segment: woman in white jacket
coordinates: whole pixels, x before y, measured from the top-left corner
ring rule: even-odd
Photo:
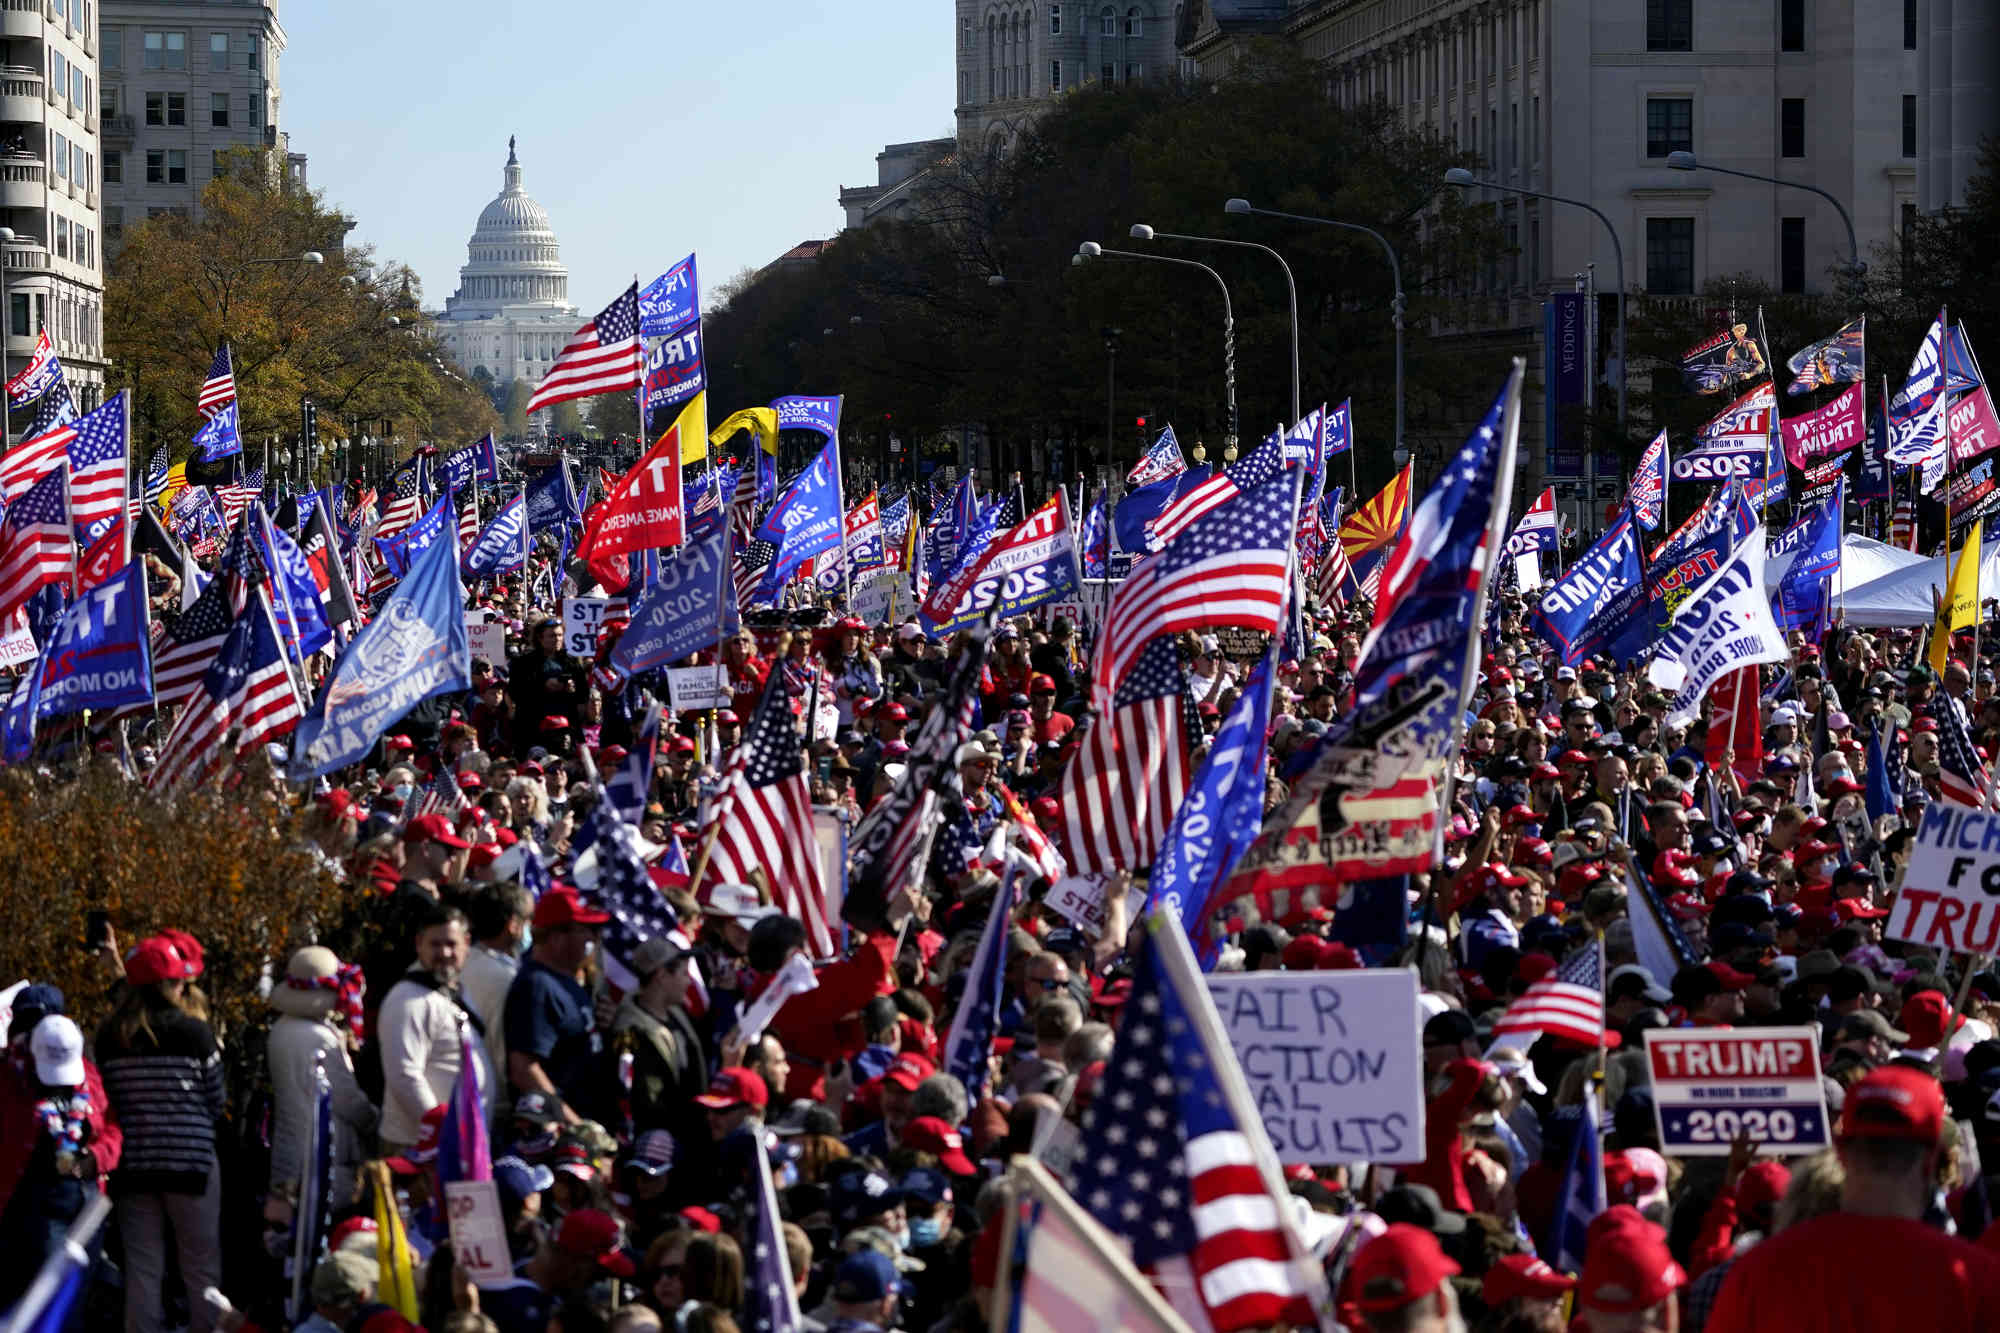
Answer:
[[[343,965],[331,950],[316,945],[296,951],[269,998],[279,1016],[270,1030],[267,1047],[274,1108],[271,1149],[271,1192],[293,1194],[298,1184],[318,1093],[316,1071],[323,1071],[330,1088],[335,1149],[332,1185],[332,1199],[340,1203],[352,1197],[355,1167],[369,1157],[379,1111],[357,1084],[351,1060],[361,1036],[363,986],[358,965]]]

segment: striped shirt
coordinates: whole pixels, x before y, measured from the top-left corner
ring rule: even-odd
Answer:
[[[188,1014],[171,1010],[151,1015],[152,1039],[140,1032],[129,1046],[118,1041],[109,1023],[98,1032],[96,1054],[108,1098],[125,1135],[123,1155],[111,1182],[114,1196],[149,1193],[202,1193],[216,1165],[216,1123],[226,1107],[219,1047],[208,1024]]]

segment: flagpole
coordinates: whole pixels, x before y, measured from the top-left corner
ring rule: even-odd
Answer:
[[[851,577],[845,539],[846,513],[842,457],[837,426],[830,440],[833,452],[833,468],[838,519],[839,546],[843,608],[851,605]],[[808,730],[808,741],[810,744],[811,728],[809,723]]]
[[[1466,705],[1485,647],[1480,629],[1484,624],[1491,587],[1501,562],[1516,463],[1520,417],[1520,397],[1526,361],[1518,356],[1513,358],[1503,414],[1501,447],[1483,546],[1486,556],[1477,587],[1468,626],[1462,676],[1451,719],[1451,740],[1446,752],[1455,756],[1463,745]],[[1440,814],[1435,826],[1434,849],[1436,865],[1444,865],[1444,839],[1455,797],[1455,764],[1447,764],[1441,791]],[[1430,893],[1434,902],[1438,893],[1434,884]]]

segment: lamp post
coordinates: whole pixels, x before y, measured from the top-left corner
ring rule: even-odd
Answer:
[[[1264,216],[1364,233],[1374,238],[1382,247],[1390,264],[1393,284],[1392,315],[1394,336],[1395,444],[1399,449],[1405,445],[1405,395],[1404,350],[1406,300],[1401,277],[1399,256],[1394,246],[1382,232],[1362,224],[1259,208],[1239,197],[1225,201],[1224,213],[1238,216]]]
[[[1846,275],[1849,299],[1858,299],[1861,280],[1866,268],[1859,259],[1855,229],[1848,211],[1838,198],[1826,190],[1803,182],[1786,180],[1772,176],[1700,162],[1693,151],[1679,150],[1669,154],[1665,163],[1669,169],[1688,172],[1703,170],[1808,191],[1828,201],[1840,216],[1846,231],[1850,254]]]
[[[1227,430],[1225,441],[1225,458],[1233,458],[1238,436],[1238,418],[1235,389],[1235,353],[1233,311],[1227,287],[1220,274],[1208,266],[1197,262],[1148,253],[1105,249],[1095,241],[1084,241],[1079,247],[1073,263],[1105,257],[1132,259],[1174,265],[1196,269],[1206,274],[1215,281],[1222,294],[1224,312],[1223,331],[1224,335]]]
[[[4,320],[4,332],[0,332],[0,382],[11,377],[11,368],[6,357],[6,340],[11,338],[11,294],[8,275],[9,257],[6,247],[17,238],[12,228],[0,227],[0,320]],[[0,453],[12,445],[11,419],[4,408],[0,408]]]
[[[1602,222],[1610,236],[1617,270],[1617,303],[1616,354],[1619,365],[1617,389],[1617,414],[1621,446],[1626,432],[1628,367],[1626,353],[1626,274],[1621,242],[1615,227],[1607,215],[1587,201],[1478,178],[1464,168],[1453,167],[1445,173],[1444,184],[1462,188],[1475,186],[1549,200],[1586,209]]]
[[[1291,339],[1291,422],[1297,422],[1301,417],[1301,388],[1298,309],[1295,280],[1288,263],[1278,251],[1262,244],[1231,239],[1161,232],[1145,224],[1133,224],[1128,233],[1134,240],[1147,241],[1158,239],[1227,246],[1261,251],[1276,260],[1284,273],[1287,289]]]

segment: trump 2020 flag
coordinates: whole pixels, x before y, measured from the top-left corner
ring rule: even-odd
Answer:
[[[1648,446],[1639,459],[1630,489],[1628,505],[1637,521],[1648,531],[1656,530],[1662,522],[1667,474],[1667,432],[1663,429]]]
[[[1508,556],[1515,557],[1539,551],[1556,549],[1558,542],[1558,528],[1553,487],[1548,487],[1525,512],[1517,523],[1505,549]]]
[[[1325,443],[1325,455],[1331,457],[1347,453],[1352,448],[1352,411],[1350,398],[1328,412],[1326,418]]]
[[[534,533],[582,523],[581,505],[573,484],[566,459],[560,459],[529,482],[526,492],[530,532]]]
[[[143,562],[136,560],[71,603],[45,645],[37,668],[34,715],[38,721],[77,713],[147,703],[153,699],[149,611]]]
[[[518,570],[525,564],[528,547],[528,511],[526,497],[519,494],[503,505],[472,543],[464,558],[465,572],[476,577],[493,577]]]
[[[200,462],[212,462],[243,452],[238,426],[238,405],[232,400],[210,417],[194,435],[192,442],[198,449]]]
[[[605,782],[605,797],[628,823],[636,825],[641,822],[653,777],[662,709],[656,704],[650,704],[624,760]]]
[[[418,703],[437,694],[462,691],[470,687],[470,657],[455,531],[445,524],[443,537],[418,556],[375,618],[354,637],[326,680],[318,704],[298,723],[292,772],[294,780],[305,780],[361,760],[386,730]]]
[[[1173,429],[1170,425],[1163,429],[1157,440],[1141,457],[1128,472],[1126,483],[1128,487],[1137,487],[1172,478],[1186,470],[1186,464]]]
[[[377,549],[390,573],[398,579],[405,577],[418,557],[438,544],[439,538],[448,531],[455,533],[449,498],[441,498],[419,519],[394,537],[376,540]]]
[[[1834,495],[1787,530],[1771,545],[1771,558],[1792,557],[1772,596],[1772,607],[1779,627],[1785,631],[1804,630],[1817,642],[1829,617],[1831,580],[1839,568],[1844,478],[1836,482]]]
[[[842,545],[845,518],[840,500],[839,447],[837,438],[830,438],[814,462],[779,497],[754,535],[757,540],[772,542],[778,550],[765,572],[763,586],[767,594],[775,594],[806,561]]]
[[[944,1070],[959,1079],[974,1105],[985,1095],[992,1043],[998,1029],[1000,1008],[1004,1000],[1006,961],[1018,870],[1010,860],[1002,882],[995,890],[995,897],[967,976],[967,983],[944,1047]]]

